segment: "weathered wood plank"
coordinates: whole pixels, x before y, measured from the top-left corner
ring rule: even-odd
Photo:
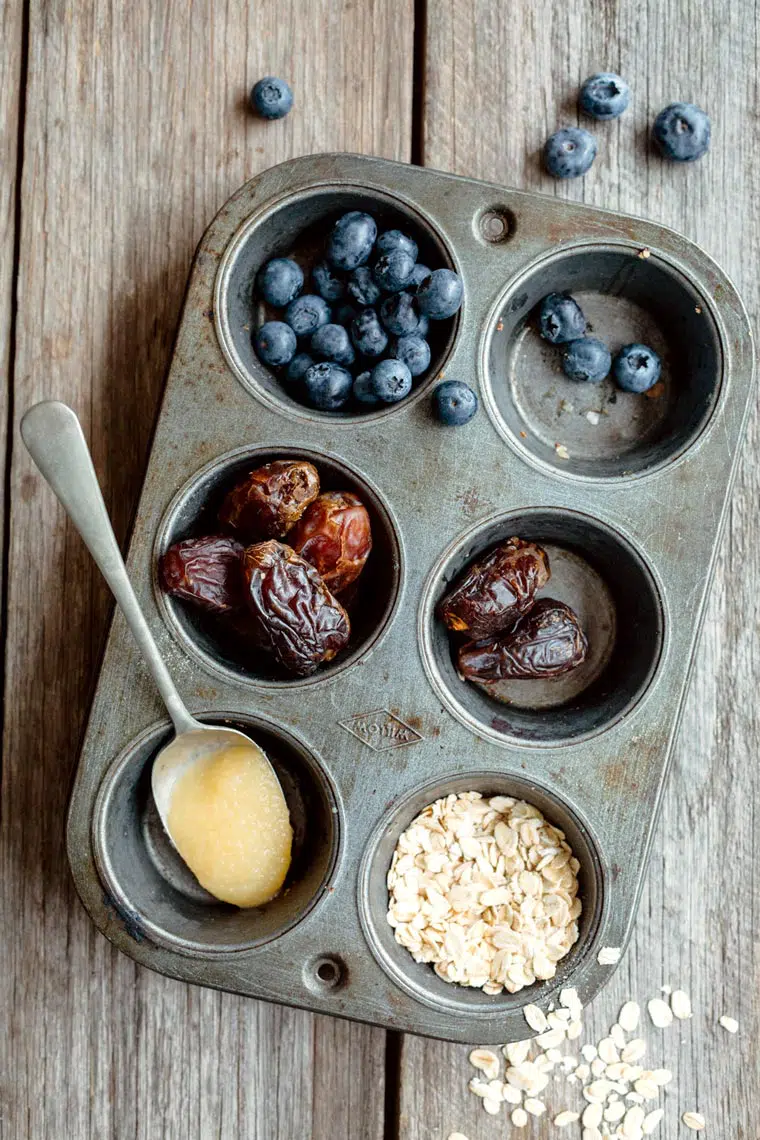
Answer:
[[[134,506],[192,252],[203,228],[230,192],[260,169],[302,152],[347,149],[406,159],[411,142],[412,4],[342,2],[229,4],[71,4],[33,0],[30,7],[28,114],[26,122],[15,396],[17,415],[42,396],[65,398],[81,415],[118,533],[123,538]],[[71,890],[62,843],[67,790],[109,608],[103,584],[19,445],[14,456],[0,878],[1,924],[0,1019],[6,1028],[0,1047],[0,1134],[4,1140],[123,1137],[154,1140],[224,1137],[301,1140],[323,1137],[374,1140],[382,1134],[384,1033],[183,986],[138,969],[92,930]],[[246,92],[256,77],[274,72],[292,80],[297,106],[287,120],[269,125],[254,120],[245,109]],[[18,33],[16,9],[5,5],[4,46]],[[12,102],[13,53],[2,70],[2,99]]]
[[[760,237],[760,163],[748,124],[756,122],[758,6],[750,0],[731,6],[712,0],[700,6],[650,2],[552,4],[547,0],[492,5],[488,0],[429,0],[424,135],[425,164],[648,216],[682,230],[712,253],[735,279],[756,322],[760,295],[753,253]],[[683,985],[694,997],[695,1018],[664,1034],[649,1027],[653,1061],[671,1066],[677,1078],[665,1098],[666,1118],[656,1134],[666,1140],[685,1134],[677,1118],[685,1109],[699,1109],[715,1134],[748,1138],[757,1135],[760,1074],[753,1050],[759,1027],[757,914],[760,901],[758,870],[760,837],[752,808],[760,790],[756,760],[759,741],[755,691],[760,652],[758,648],[760,549],[757,503],[760,491],[759,424],[754,416],[736,490],[730,520],[632,946],[617,975],[588,1013],[589,1039],[610,1025],[624,997],[653,997],[660,984]],[[406,1037],[403,1051],[400,1134],[404,1140],[437,1140],[456,1128],[477,1140],[505,1135],[505,1117],[489,1118],[465,1087],[471,1074],[464,1049]],[[543,140],[558,126],[578,123],[575,99],[580,81],[600,68],[618,70],[632,82],[633,108],[617,123],[593,126],[601,148],[595,167],[585,179],[559,186],[542,173],[538,156]],[[676,99],[694,100],[710,111],[715,137],[710,156],[689,169],[666,165],[647,151],[648,126],[658,109]],[[737,1040],[715,1026],[723,1012],[735,1015],[743,1024]],[[531,1137],[559,1136],[548,1117],[531,1122]],[[570,1098],[554,1092],[546,1098],[555,1111],[568,1106]],[[689,525],[700,525],[697,503]]]

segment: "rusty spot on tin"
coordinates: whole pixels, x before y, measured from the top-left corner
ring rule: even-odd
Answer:
[[[473,516],[485,509],[489,508],[492,504],[488,501],[481,499],[476,489],[471,488],[460,492],[456,496],[456,501],[460,503],[462,507],[463,513],[469,516]]]

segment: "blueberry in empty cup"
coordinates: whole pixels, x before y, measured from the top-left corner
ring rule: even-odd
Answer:
[[[413,377],[417,377],[424,373],[429,366],[431,358],[430,346],[423,336],[415,332],[397,338],[393,345],[393,356],[407,365]]]
[[[416,300],[420,312],[433,320],[442,320],[453,316],[461,307],[463,296],[463,285],[458,273],[443,267],[432,272],[417,289]]]
[[[661,361],[659,355],[645,344],[633,343],[622,347],[614,358],[612,369],[615,382],[624,391],[637,394],[645,393],[658,382],[661,374]]]
[[[478,404],[477,396],[471,387],[462,381],[445,381],[436,388],[433,394],[434,407],[437,417],[445,426],[460,426],[469,422],[477,412]]]
[[[337,275],[325,260],[316,264],[312,272],[312,277],[317,293],[328,302],[333,302],[343,298],[346,288],[345,281]]]
[[[348,279],[347,290],[352,299],[361,306],[371,306],[376,304],[381,296],[381,291],[379,286],[375,281],[373,273],[369,266],[364,265],[353,270]]]
[[[376,243],[376,250],[379,255],[387,254],[399,249],[401,249],[411,257],[413,261],[416,261],[418,250],[417,243],[410,237],[397,229],[386,231],[379,236]]]
[[[630,88],[622,77],[614,73],[603,72],[591,76],[583,84],[579,98],[579,103],[583,111],[590,116],[599,120],[608,120],[618,118],[627,108],[630,101]]]
[[[386,358],[378,363],[372,370],[371,375],[372,390],[379,401],[386,403],[395,403],[405,398],[411,390],[412,384],[412,375],[407,365],[398,359]]]
[[[362,211],[350,211],[338,219],[329,235],[326,250],[326,259],[334,268],[345,271],[350,271],[367,262],[372,251],[377,234],[377,226],[372,216]]]
[[[589,132],[581,128],[563,128],[549,137],[544,146],[544,163],[548,173],[557,178],[564,179],[582,176],[589,170],[597,154],[596,140]]]
[[[282,308],[286,306],[300,294],[304,283],[304,275],[299,265],[290,258],[273,258],[260,269],[256,277],[256,291],[259,297],[273,307]]]
[[[538,317],[539,329],[542,338],[553,344],[566,343],[584,336],[586,329],[586,321],[580,306],[568,293],[551,293],[541,301]]]
[[[263,324],[257,331],[255,335],[255,344],[257,355],[262,362],[272,367],[278,367],[288,364],[292,359],[296,350],[296,337],[294,332],[288,324],[280,321],[270,321]]]
[[[703,156],[709,148],[711,129],[709,117],[703,110],[694,104],[678,102],[668,106],[658,114],[653,127],[653,138],[663,157],[675,162],[692,162]]]
[[[322,297],[314,294],[303,294],[288,305],[285,312],[285,320],[292,329],[297,337],[311,337],[319,327],[330,322],[331,312],[329,305]]]
[[[374,309],[366,308],[354,319],[350,329],[352,341],[357,351],[366,357],[375,358],[382,356],[388,344],[388,337]]]
[[[341,325],[329,323],[316,330],[310,341],[311,352],[315,359],[332,361],[344,365],[351,365],[355,359],[355,352],[347,330]]]
[[[353,380],[350,372],[339,364],[332,362],[316,363],[306,371],[304,378],[304,384],[309,401],[317,410],[336,411],[343,407],[351,395]]]
[[[406,288],[410,283],[415,264],[414,258],[408,253],[401,249],[396,249],[387,254],[381,255],[376,262],[373,271],[375,281],[382,291],[391,293],[398,292]]]
[[[279,119],[288,114],[293,105],[293,96],[291,88],[286,81],[272,76],[262,78],[253,86],[250,96],[250,102],[253,110],[264,119],[271,120]]]
[[[387,331],[396,336],[402,336],[414,332],[419,324],[419,317],[414,299],[411,294],[402,291],[385,298],[380,307],[380,318]]]
[[[609,349],[603,342],[593,337],[585,337],[566,344],[562,356],[562,366],[565,373],[570,379],[579,382],[601,383],[610,372],[611,356]]]

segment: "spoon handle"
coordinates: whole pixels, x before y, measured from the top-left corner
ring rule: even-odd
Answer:
[[[149,668],[178,733],[201,727],[188,711],[177,690],[154,640],[134,592],[107,512],[89,450],[79,421],[73,410],[61,402],[45,401],[33,406],[21,420],[21,434],[28,451],[61,502],[101,571],[116,599]]]

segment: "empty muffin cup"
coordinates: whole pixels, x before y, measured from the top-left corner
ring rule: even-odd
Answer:
[[[332,677],[349,667],[377,645],[389,627],[398,604],[403,575],[401,546],[391,511],[380,494],[365,477],[337,457],[300,448],[271,446],[264,448],[242,448],[214,460],[194,475],[173,499],[158,529],[153,551],[154,587],[157,602],[169,628],[185,649],[210,670],[232,681],[253,685],[274,686],[310,685]],[[351,620],[351,638],[345,649],[309,677],[294,677],[279,669],[271,656],[256,648],[234,627],[234,620],[222,619],[163,591],[158,576],[159,557],[175,543],[188,538],[219,533],[218,510],[226,494],[252,470],[277,459],[304,460],[313,464],[319,472],[321,491],[349,491],[358,496],[368,511],[372,531],[373,549],[357,581],[340,596]]]
[[[490,414],[505,437],[520,453],[565,475],[596,479],[625,478],[648,474],[681,457],[706,429],[719,399],[723,372],[723,351],[711,304],[678,267],[653,251],[622,245],[590,245],[546,257],[512,284],[497,309],[485,343],[485,401]],[[581,307],[587,321],[587,333],[605,342],[613,356],[624,345],[641,342],[656,351],[662,362],[661,380],[648,392],[639,395],[621,391],[610,377],[599,384],[570,380],[562,371],[562,346],[549,343],[539,335],[536,309],[546,294],[569,292]]]
[[[521,776],[506,773],[478,772],[445,776],[421,787],[392,807],[379,825],[365,849],[359,873],[359,903],[364,935],[378,962],[401,988],[426,1005],[476,1019],[517,1014],[528,1002],[549,1001],[562,987],[574,985],[581,967],[594,961],[598,936],[603,927],[606,876],[596,840],[578,812],[542,786]],[[416,961],[406,947],[399,944],[387,919],[389,898],[387,876],[399,837],[420,812],[439,798],[472,790],[487,797],[499,795],[525,801],[537,807],[548,822],[562,830],[580,866],[577,876],[582,909],[579,924],[579,939],[558,963],[555,977],[529,985],[515,993],[485,994],[482,989],[448,982],[437,975],[431,964]],[[472,1041],[478,1039],[474,1026]]]
[[[200,719],[234,728],[249,735],[263,748],[274,768],[286,798],[294,834],[291,865],[283,888],[275,898],[259,908],[239,909],[216,899],[202,887],[173,846],[161,823],[151,792],[151,770],[154,757],[172,736],[168,724],[154,725],[128,746],[109,768],[99,790],[93,814],[92,833],[96,864],[109,901],[134,937],[149,940],[182,953],[200,956],[249,950],[275,939],[300,922],[324,896],[336,865],[340,840],[338,805],[331,783],[321,764],[301,740],[263,719],[237,713]]]
[[[250,334],[266,319],[281,319],[281,311],[269,308],[256,297],[254,288],[256,273],[272,257],[287,257],[299,262],[308,280],[303,292],[309,292],[308,272],[323,256],[325,239],[334,222],[348,211],[359,210],[372,214],[380,231],[399,228],[418,244],[418,261],[432,268],[457,268],[447,245],[428,219],[404,201],[382,191],[358,186],[322,186],[294,193],[268,205],[245,222],[229,244],[220,265],[216,281],[214,311],[219,342],[230,367],[247,390],[280,411],[305,419],[330,421],[337,424],[387,416],[419,399],[430,387],[453,349],[461,314],[449,320],[432,321],[427,336],[431,350],[431,363],[410,396],[398,403],[377,409],[325,412],[305,406],[291,397],[286,386],[257,358]]]
[[[537,508],[499,516],[470,530],[443,554],[428,580],[421,605],[419,631],[423,660],[429,679],[447,707],[468,729],[505,743],[547,745],[579,741],[609,728],[632,710],[650,687],[661,657],[664,635],[664,610],[654,576],[644,558],[626,538],[605,523],[579,512],[547,508]],[[459,676],[455,658],[462,641],[437,617],[437,606],[466,568],[492,548],[514,536],[540,544],[548,554],[552,576],[535,597],[562,601],[576,613],[589,645],[584,663],[562,675],[549,679],[522,679],[476,684]]]

